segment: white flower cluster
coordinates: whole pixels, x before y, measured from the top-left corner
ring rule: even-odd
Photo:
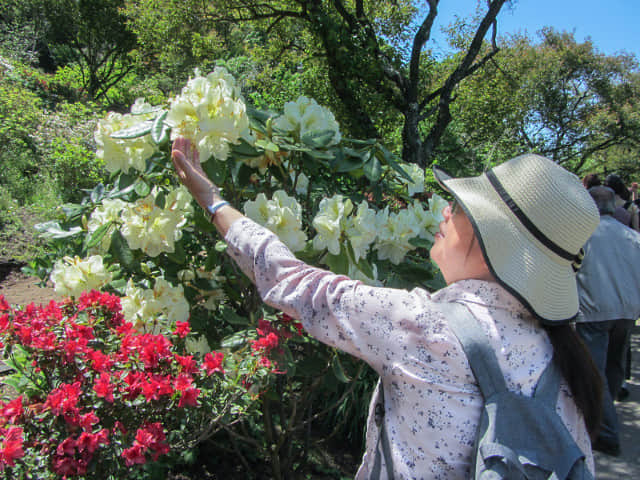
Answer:
[[[186,223],[186,217],[192,214],[191,196],[185,186],[180,186],[166,195],[164,208],[160,208],[155,204],[159,191],[156,186],[147,197],[138,200],[134,203],[126,203],[122,211],[121,216],[122,225],[121,232],[131,249],[140,249],[146,254],[152,257],[158,256],[161,252],[175,252],[175,242],[182,237],[182,228]]]
[[[429,200],[430,210],[425,210],[420,202],[416,200],[406,208],[396,213],[386,209],[376,212],[363,200],[358,206],[356,213],[352,215],[353,203],[339,194],[321,201],[318,212],[312,223],[317,233],[313,240],[313,247],[317,250],[327,249],[332,255],[338,255],[341,250],[341,243],[344,237],[350,242],[355,257],[353,261],[357,262],[366,257],[371,247],[377,252],[378,259],[383,260],[387,259],[394,264],[399,264],[408,252],[416,248],[410,243],[410,239],[419,238],[432,240],[442,218],[441,211],[448,203],[436,194]]]
[[[157,334],[164,332],[176,321],[187,321],[189,317],[190,306],[184,295],[183,285],[174,286],[163,278],[156,278],[153,289],[146,289],[135,286],[131,278],[127,284],[125,295],[121,301],[123,314],[126,320],[132,322],[139,331]]]
[[[301,96],[294,102],[285,102],[283,114],[275,119],[273,123],[274,127],[286,132],[293,134],[298,140],[304,137],[309,132],[333,131],[334,133],[328,145],[334,145],[340,142],[341,136],[339,125],[330,109],[321,106],[313,99]]]
[[[272,231],[294,252],[304,249],[307,238],[306,234],[302,230],[302,208],[295,198],[288,196],[283,190],[279,190],[274,193],[272,200],[268,200],[266,196],[262,193],[258,194],[254,201],[247,201],[243,207],[245,213],[248,217]]]
[[[234,79],[224,68],[218,67],[205,77],[201,76],[197,70],[195,78],[190,79],[179,95],[171,100],[171,106],[166,118],[166,123],[172,127],[171,134],[172,141],[180,135],[193,140],[197,147],[201,162],[207,161],[211,156],[215,156],[218,160],[226,160],[230,150],[229,144],[237,143],[240,138],[248,134],[249,121],[246,112],[246,106]]]
[[[404,171],[409,174],[413,181],[410,182],[409,180],[402,176],[398,176],[401,182],[407,185],[408,191],[408,195],[411,196],[415,195],[416,193],[420,193],[424,192],[425,173],[423,168],[415,164],[404,163],[400,165]]]
[[[142,99],[137,99],[131,109],[131,114],[121,114],[113,112],[109,112],[106,117],[98,122],[94,136],[97,147],[96,156],[104,161],[105,167],[111,174],[120,170],[127,174],[131,168],[143,172],[146,167],[146,161],[157,151],[157,147],[152,141],[149,134],[140,137],[129,139],[112,138],[111,134],[123,130],[132,128],[144,122],[152,119],[157,113],[151,112],[151,106]],[[148,111],[151,113],[139,113]]]
[[[93,289],[99,290],[112,279],[112,274],[106,270],[102,256],[98,255],[95,255],[82,259],[77,256],[73,257],[66,256],[55,262],[50,278],[54,285],[54,290],[58,293],[66,296],[77,297],[84,291],[89,291]]]

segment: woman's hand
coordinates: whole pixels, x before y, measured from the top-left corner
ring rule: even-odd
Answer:
[[[188,189],[201,207],[204,209],[216,202],[221,200],[219,190],[207,176],[202,168],[197,150],[190,140],[183,137],[179,137],[173,142],[171,158],[178,176],[180,180]]]
[[[215,203],[222,201],[218,187],[214,185],[204,172],[200,163],[198,153],[191,141],[183,137],[179,137],[173,142],[171,158],[180,181],[186,186],[201,207],[207,211],[207,208]],[[233,222],[243,217],[241,213],[228,205],[219,209],[212,220],[220,234],[224,237]]]

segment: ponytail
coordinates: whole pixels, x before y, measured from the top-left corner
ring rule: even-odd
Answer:
[[[600,424],[602,410],[603,380],[594,362],[588,349],[572,326],[568,325],[553,326],[543,325],[548,334],[554,350],[554,360],[568,384],[577,406],[584,418],[590,435],[594,439]]]

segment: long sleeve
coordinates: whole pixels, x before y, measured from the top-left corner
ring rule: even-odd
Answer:
[[[269,231],[247,219],[241,219],[232,225],[225,239],[228,245],[228,253],[257,286],[259,294],[266,303],[301,321],[308,332],[321,341],[363,359],[379,372],[383,363],[397,355],[398,344],[390,341],[399,322],[405,323],[415,316],[415,309],[429,299],[425,291],[410,291],[370,287],[360,282],[308,265],[297,259],[277,237]]]

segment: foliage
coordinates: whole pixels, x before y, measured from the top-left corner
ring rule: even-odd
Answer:
[[[347,411],[359,410],[371,386],[371,379],[353,362],[311,339],[292,334],[291,322],[261,304],[255,289],[224,253],[225,245],[213,237],[213,229],[184,188],[178,186],[169,158],[170,140],[181,134],[191,138],[199,152],[206,172],[222,189],[225,196],[253,219],[273,230],[304,260],[374,284],[401,287],[434,285],[434,271],[426,256],[446,201],[424,195],[424,174],[419,167],[402,164],[376,140],[344,139],[332,113],[307,96],[285,103],[283,113],[249,109],[234,78],[221,68],[205,76],[197,73],[166,106],[137,101],[126,115],[112,112],[97,123],[96,135],[97,155],[112,174],[110,184],[96,186],[80,204],[63,204],[64,218],[38,226],[56,253],[33,264],[33,271],[45,279],[50,273],[58,292],[75,296],[85,288],[100,288],[122,294],[123,315],[141,330],[188,319],[202,351],[214,348],[243,359],[261,358],[261,365],[273,370],[259,390],[263,417],[251,417],[224,431],[236,441],[244,465],[267,459],[275,478],[282,478],[303,465],[308,452],[310,426],[327,418],[332,406]]]
[[[490,164],[498,163],[520,153],[534,151],[553,159],[567,168],[581,174],[607,169],[606,161],[618,151],[626,151],[627,158],[632,158],[638,150],[638,103],[640,99],[639,74],[637,60],[627,55],[606,56],[597,52],[590,42],[577,43],[571,34],[557,32],[548,29],[541,32],[542,42],[536,46],[526,37],[513,37],[484,69],[483,73],[465,82],[459,90],[460,100],[455,111],[454,131],[459,142],[466,151],[467,163],[483,159]]]

